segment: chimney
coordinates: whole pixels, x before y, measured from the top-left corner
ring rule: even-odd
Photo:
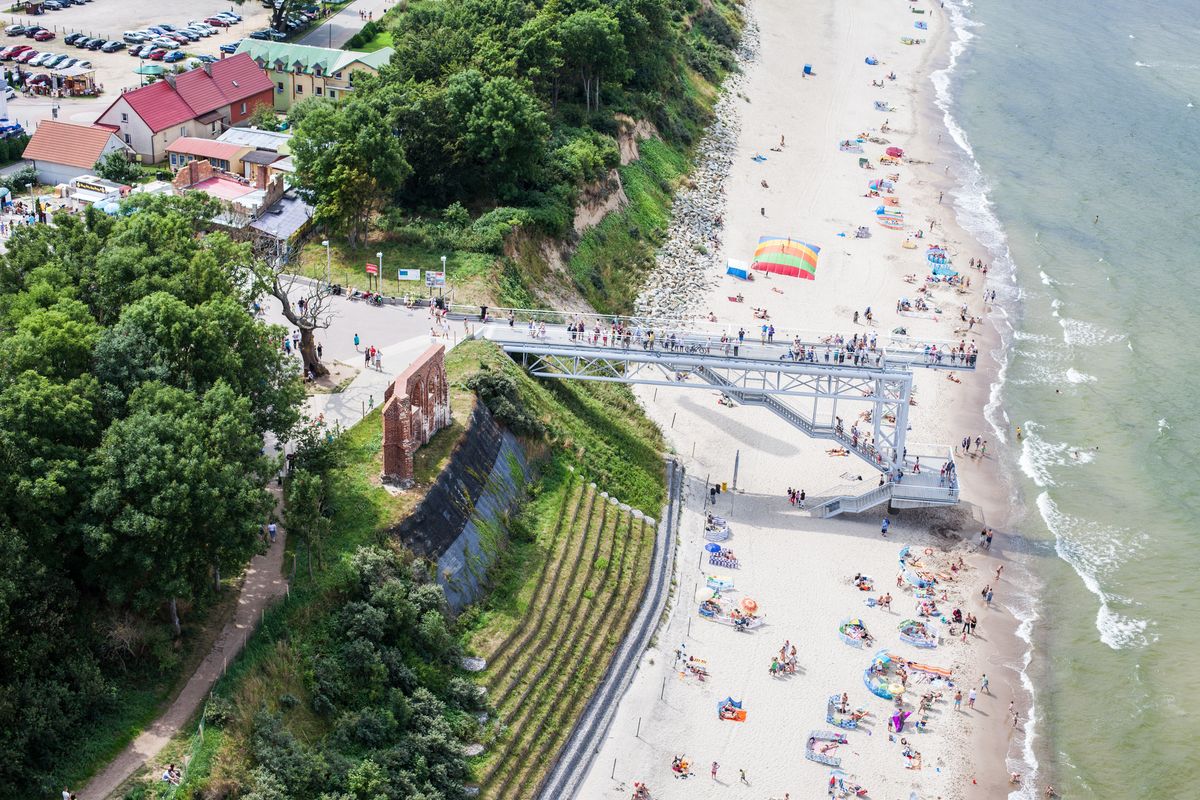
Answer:
[[[175,74],[171,73],[167,73],[163,75],[163,79],[174,89],[176,84]]]
[[[204,71],[211,77],[212,73],[212,64],[208,62],[203,62],[202,66]]]
[[[267,187],[267,166],[260,164],[254,164],[254,185],[256,189],[265,190]]]

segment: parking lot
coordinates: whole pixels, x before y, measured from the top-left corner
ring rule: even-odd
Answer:
[[[35,17],[15,14],[2,15],[0,28],[12,25],[39,25],[52,31],[56,38],[40,43],[24,36],[0,35],[0,46],[29,45],[37,51],[61,54],[90,62],[96,71],[96,81],[103,93],[94,98],[17,97],[9,103],[9,116],[32,131],[38,120],[52,117],[52,107],[59,106],[59,119],[90,124],[124,89],[137,87],[144,79],[133,71],[140,65],[151,62],[129,55],[129,47],[109,53],[78,48],[63,42],[70,33],[82,33],[88,37],[121,42],[125,31],[139,30],[164,23],[181,28],[193,20],[201,21],[220,11],[231,11],[243,17],[242,21],[197,41],[179,45],[180,50],[189,56],[207,55],[221,57],[220,45],[244,38],[251,32],[269,26],[269,11],[258,2],[247,2],[240,6],[207,0],[94,0],[47,13]],[[42,68],[20,65],[24,72],[47,72]],[[11,72],[17,67],[11,60],[0,64]],[[163,65],[167,70],[190,62]]]

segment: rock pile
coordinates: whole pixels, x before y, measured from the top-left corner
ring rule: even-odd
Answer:
[[[738,70],[730,75],[724,83],[721,96],[714,109],[715,119],[697,149],[696,166],[688,185],[676,192],[667,239],[656,255],[656,263],[636,301],[636,313],[643,316],[681,318],[696,313],[705,293],[724,272],[720,257],[726,200],[724,185],[731,170],[740,129],[742,90],[745,83],[745,69],[758,55],[759,31],[749,7],[744,6],[745,24],[737,53]]]

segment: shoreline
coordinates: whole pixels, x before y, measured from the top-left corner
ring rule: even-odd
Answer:
[[[782,9],[769,0],[759,0],[746,8],[748,28],[754,26],[760,11],[770,17],[762,26],[761,42],[744,74],[736,76],[725,86],[731,103],[738,107],[739,119],[721,123],[738,131],[736,146],[714,154],[701,149],[702,155],[731,159],[732,165],[721,182],[718,213],[725,215],[725,240],[717,257],[704,259],[722,272],[726,258],[746,258],[759,231],[773,235],[797,234],[819,243],[823,249],[816,282],[801,286],[793,279],[777,277],[744,285],[747,307],[730,309],[720,303],[735,283],[710,269],[691,284],[708,289],[702,297],[670,298],[677,314],[681,307],[692,313],[710,312],[731,326],[754,324],[737,318],[737,312],[748,312],[754,302],[784,305],[804,318],[801,326],[777,313],[772,315],[773,324],[785,328],[821,329],[849,333],[854,330],[848,323],[850,306],[837,304],[853,293],[861,304],[887,309],[887,292],[904,290],[894,270],[881,270],[881,262],[901,261],[893,249],[900,241],[893,232],[873,228],[871,239],[854,242],[808,232],[823,213],[831,213],[835,228],[853,231],[853,224],[868,224],[860,207],[871,201],[832,202],[825,192],[883,176],[889,167],[858,173],[845,169],[849,154],[836,153],[836,138],[846,135],[831,120],[836,116],[855,116],[866,120],[858,130],[870,130],[869,116],[847,108],[869,94],[850,82],[868,79],[854,72],[863,59],[857,51],[848,58],[846,49],[877,47],[884,64],[917,62],[897,69],[899,81],[889,86],[887,96],[898,109],[886,117],[897,121],[884,136],[930,164],[904,163],[898,170],[905,211],[911,218],[936,218],[942,227],[919,243],[942,242],[963,250],[956,267],[972,277],[972,314],[983,311],[978,299],[984,283],[982,274],[968,271],[963,263],[972,254],[993,259],[984,246],[959,226],[957,212],[950,203],[938,204],[938,192],[951,194],[959,185],[939,169],[961,155],[947,133],[935,102],[931,75],[946,62],[953,33],[946,11],[932,7],[924,17],[877,10],[887,20],[861,19],[876,10],[859,5],[830,9],[812,1]],[[729,497],[731,522],[745,515],[754,520],[754,534],[796,525],[789,515],[770,506],[765,495],[782,495],[782,487],[774,485],[773,475],[797,475],[790,485],[807,486],[811,495],[836,481],[820,445],[810,441],[789,441],[792,431],[768,413],[756,413],[759,409],[739,409],[736,416],[746,420],[741,426],[731,419],[723,430],[710,433],[701,429],[702,425],[712,426],[711,408],[694,393],[665,388],[665,398],[646,403],[648,412],[667,432],[676,450],[686,457],[692,482],[728,478],[730,447],[737,449],[743,471],[737,495]],[[1000,601],[983,621],[983,639],[964,652],[954,646],[931,651],[942,658],[952,657],[964,692],[985,670],[990,677],[993,711],[990,718],[974,724],[957,718],[934,733],[958,746],[938,755],[939,775],[944,772],[954,786],[928,790],[947,797],[994,797],[1014,790],[1007,780],[1010,769],[1008,756],[1020,749],[1005,714],[995,712],[1006,707],[1009,696],[1015,699],[1025,721],[1024,691],[1018,670],[1028,648],[1017,636],[1019,621],[1009,613],[999,614]],[[897,38],[861,37],[873,40],[866,43],[829,35],[824,49],[804,50],[804,59],[814,62],[815,79],[799,78],[797,96],[824,82],[837,85],[835,89],[821,88],[829,107],[824,129],[810,138],[797,136],[792,126],[800,122],[799,115],[778,114],[776,91],[770,84],[800,77],[777,75],[774,81],[763,81],[764,63],[778,57],[779,38],[787,35],[788,24],[779,24],[790,16],[793,23],[811,24],[819,36],[862,26],[877,34],[880,27],[888,25],[888,35],[896,33],[896,22],[923,18],[933,28],[917,59],[911,58],[913,49],[886,45]],[[984,358],[979,369],[953,389],[946,387],[943,372],[920,376],[916,383],[921,392],[919,408],[913,410],[913,441],[929,441],[950,444],[961,439],[964,431],[994,437],[985,413],[1001,368],[992,358],[1002,345],[1001,336],[986,314],[982,314],[983,326],[970,334]],[[1006,590],[1023,570],[1006,549],[1006,534],[999,534],[996,550],[983,555],[975,544],[979,527],[986,523],[1001,528],[1010,522],[1009,493],[1012,487],[1001,466],[999,442],[982,462],[962,459],[965,507],[973,511],[976,519],[963,523],[962,542],[947,551],[956,557],[962,554],[974,577],[983,584],[996,564],[1003,563],[1009,579],[1000,584]],[[664,783],[663,770],[651,765],[656,754],[637,751],[647,749],[645,740],[639,745],[619,741],[634,731],[622,731],[632,720],[624,710],[618,712],[611,732],[601,747],[585,782],[589,789],[587,796],[618,796],[634,780],[649,780],[657,798]],[[657,727],[681,725],[672,715],[691,715],[693,710],[675,707],[667,697],[670,671],[662,661],[669,661],[672,645],[645,653],[637,679],[622,702],[632,701],[640,709],[636,729],[640,734],[643,715]],[[688,564],[699,543],[695,516],[682,526],[677,594],[661,637],[666,642],[685,630],[684,643],[693,640],[694,615],[693,602],[694,581],[687,576]],[[878,540],[878,516],[874,512],[854,518],[849,515],[833,520],[809,520],[801,526],[807,535],[842,534],[853,529],[853,535]],[[892,542],[862,541],[863,548],[849,553],[832,538],[821,549],[821,557],[851,571],[856,560],[868,558],[877,565],[895,550]],[[895,543],[919,542],[923,547],[940,541],[919,529],[913,530],[907,521],[921,513],[903,512],[895,516],[904,533]],[[678,736],[670,737],[672,747],[683,747],[694,732],[712,742],[706,721],[698,718],[682,724]],[[787,131],[787,147],[770,153],[764,169],[746,166],[749,155],[766,151],[775,140],[775,129]],[[933,324],[903,320],[915,338],[946,340]],[[774,223],[776,202],[783,197],[790,205],[785,216],[807,222]],[[924,265],[919,250],[903,258],[903,269],[921,272]],[[770,595],[769,585],[776,576],[756,575],[760,586],[753,587],[758,600]],[[776,169],[773,160],[786,161],[796,153],[809,162],[796,168],[786,164]],[[796,708],[796,714],[819,729],[822,720],[810,717],[809,709]],[[652,288],[670,280],[658,269],[646,284]],[[818,299],[789,300],[789,296],[807,291],[812,286]],[[863,783],[889,782],[894,777],[872,773]],[[810,795],[804,784],[794,784],[787,790],[798,796]],[[697,781],[690,781],[687,796],[704,796]],[[599,775],[611,754],[613,779]],[[966,593],[961,599],[964,610],[979,612]],[[663,677],[661,703],[656,695],[657,679],[650,675]],[[707,755],[695,754],[696,762],[707,769]],[[765,200],[761,215],[754,214],[759,196]],[[845,664],[838,664],[836,672],[844,682]],[[893,324],[882,320],[877,324],[883,333]],[[621,778],[620,771],[628,780],[617,788],[612,782]],[[773,116],[778,120],[764,126],[762,116]],[[697,489],[693,484],[693,503],[689,511],[694,515]],[[751,545],[755,550],[766,543],[756,537]],[[636,765],[632,771],[618,768],[629,761]],[[638,393],[649,402],[650,392],[639,388]],[[762,192],[753,185],[761,173]],[[736,741],[726,740],[723,747],[736,748]],[[664,714],[658,705],[672,707],[672,712]],[[801,180],[826,191],[810,190]],[[750,445],[751,451],[741,451],[739,443]],[[750,491],[748,502],[737,498]],[[847,656],[835,648],[840,662]],[[992,273],[988,285],[1001,277]],[[745,501],[735,514],[732,506]],[[760,112],[764,102],[771,111]],[[785,790],[770,790],[780,797]],[[819,670],[810,663],[815,678]],[[797,596],[805,603],[807,593]],[[910,104],[904,94],[915,99]],[[853,473],[858,465],[848,465]]]

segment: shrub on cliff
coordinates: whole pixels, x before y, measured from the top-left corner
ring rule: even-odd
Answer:
[[[467,380],[467,387],[476,392],[498,422],[509,428],[514,434],[531,437],[542,436],[545,432],[545,426],[523,405],[515,380],[507,375],[489,372],[482,372]]]

